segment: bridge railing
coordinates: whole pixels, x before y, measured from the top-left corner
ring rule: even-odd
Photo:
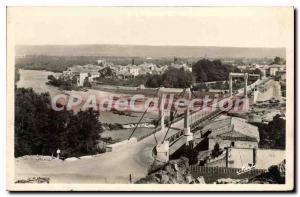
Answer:
[[[222,113],[223,111],[217,108],[212,112],[203,113],[203,111],[202,110],[191,112],[190,115],[189,120],[191,128],[195,128],[196,127],[200,125],[198,124],[204,123],[203,125],[208,121]],[[161,130],[161,126],[158,126],[157,128],[146,134],[137,138],[138,141],[140,141],[148,137]],[[174,142],[178,139],[184,134],[183,131],[180,131],[171,136],[166,139],[171,143],[170,141]],[[263,82],[265,82],[269,79],[266,79],[262,80],[258,80],[256,81],[252,84],[248,86],[250,89],[250,90],[254,88],[257,85]],[[173,120],[166,123],[166,127],[167,126],[183,119],[185,117],[181,116],[178,116]],[[231,98],[233,99],[233,103],[235,100],[235,99],[232,95]],[[227,109],[228,112],[231,109]],[[227,99],[231,97],[229,97],[226,97]],[[178,134],[178,133],[180,133],[179,137]],[[220,100],[219,102],[216,104],[219,104]],[[241,90],[243,90],[242,87]]]
[[[184,131],[182,130],[174,134],[167,138],[167,140],[168,140],[170,145],[177,141],[179,139],[184,135]]]

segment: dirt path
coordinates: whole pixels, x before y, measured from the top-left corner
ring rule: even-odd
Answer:
[[[15,177],[16,180],[36,176],[45,177],[49,177],[51,183],[129,183],[129,174],[131,174],[134,182],[146,175],[150,166],[153,162],[152,151],[156,144],[153,134],[147,138],[139,142],[134,147],[127,147],[119,151],[102,154],[92,158],[82,159],[74,161],[62,161],[56,160],[48,161],[17,159],[15,161],[15,168],[16,172]],[[173,127],[183,128],[183,120],[173,124]],[[162,140],[164,132],[160,132],[155,135],[159,141]],[[179,131],[175,130],[170,130],[169,135],[174,133]]]

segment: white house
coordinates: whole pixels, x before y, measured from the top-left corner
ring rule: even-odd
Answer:
[[[83,86],[84,82],[85,79],[87,79],[85,78],[89,76],[88,73],[84,72],[85,73],[80,73],[78,81],[78,86]]]
[[[139,68],[137,66],[133,65],[129,65],[127,66],[128,70],[129,74],[130,74],[134,77],[138,76],[139,74]]]
[[[191,67],[184,63],[184,64],[171,63],[171,67],[179,69],[183,68],[185,71],[189,71],[192,72],[192,67]]]
[[[279,71],[283,70],[286,68],[284,66],[280,65],[271,65],[269,68],[269,75],[272,76],[276,76],[276,72]]]
[[[98,60],[97,59],[97,64],[100,65],[101,65],[105,66],[106,62],[106,60],[102,59]]]

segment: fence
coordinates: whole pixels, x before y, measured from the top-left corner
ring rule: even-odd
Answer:
[[[203,176],[206,183],[212,183],[216,181],[218,179],[223,178],[240,179],[251,178],[256,176],[266,171],[263,169],[254,169],[250,171],[243,173],[239,175],[238,176],[237,172],[242,169],[236,168],[216,167],[207,167],[203,166],[191,165],[190,168],[191,173],[194,178],[199,178],[197,177]]]

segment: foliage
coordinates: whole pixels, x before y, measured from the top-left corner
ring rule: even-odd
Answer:
[[[85,111],[80,111],[77,115],[72,115],[66,128],[66,131],[61,134],[61,141],[60,145],[62,150],[62,154],[68,156],[79,156],[97,153],[97,147],[98,141],[100,137],[99,134],[102,130],[101,124],[99,122],[99,114],[91,109]]]
[[[147,77],[146,84],[145,82],[146,87],[151,87],[156,88],[162,86],[169,88],[186,88],[191,86],[193,81],[193,77],[191,72],[187,71],[186,72],[183,68],[179,69],[171,67],[166,72],[161,75],[150,75]]]
[[[128,57],[106,56],[107,57],[99,56],[66,56],[34,55],[26,55],[26,57],[16,58],[16,67],[23,69],[36,70],[45,70],[55,72],[61,72],[74,65],[97,64],[97,60],[104,59],[108,62],[110,62],[116,65],[127,65],[132,63],[132,57]],[[144,62],[148,63],[152,63],[161,65],[165,65],[169,64],[173,62],[173,58],[148,59],[140,57],[134,57],[134,62],[136,65],[144,63]],[[193,59],[190,58],[192,62]]]
[[[30,55],[23,58],[17,58],[16,61],[16,67],[24,69],[37,70],[45,70],[55,72],[61,72],[65,70],[69,67],[75,65],[95,64],[97,61],[97,57],[85,56],[56,56],[36,55]]]
[[[197,150],[190,147],[185,147],[185,150],[183,156],[187,157],[189,161],[189,165],[194,165],[198,163],[198,156],[199,152]]]
[[[100,78],[115,78],[116,76],[116,74],[114,70],[113,71],[110,67],[106,67],[104,68],[100,70],[99,69]]]
[[[219,60],[213,60],[213,61],[206,59],[201,59],[193,65],[193,72],[195,75],[197,83],[198,82],[217,81],[221,81],[228,80],[229,73],[232,72],[241,72],[239,69],[229,65],[225,65]]]
[[[66,78],[60,77],[57,78],[52,75],[49,75],[48,78],[49,81],[47,83],[48,85],[52,85],[53,86],[58,87],[64,90],[69,90],[76,89],[77,85],[77,79],[74,77],[70,78]]]
[[[149,75],[146,80],[145,85],[147,87],[151,87],[156,88],[161,86],[162,84],[162,79],[161,75]]]
[[[162,84],[164,87],[171,88],[187,88],[191,86],[193,81],[193,77],[191,72],[187,71],[186,72],[183,68],[179,69],[173,68],[169,68],[166,72],[162,74]]]
[[[265,172],[255,177],[250,179],[249,182],[249,183],[260,184],[284,184],[285,182],[285,172],[281,172],[279,167],[281,164],[277,165],[273,165],[269,167],[267,172]],[[285,166],[285,162],[283,165]]]
[[[140,75],[133,78],[126,79],[110,78],[97,78],[97,82],[101,84],[117,86],[121,86],[136,87],[140,85],[145,83],[145,77],[144,75]],[[97,85],[95,84],[93,84],[95,89],[96,87],[97,89]]]
[[[253,73],[250,74],[256,74],[263,75],[262,71],[260,69],[256,68],[253,72]]]
[[[73,112],[65,110],[57,111],[53,110],[50,106],[50,97],[48,93],[37,94],[32,89],[18,88],[15,92],[15,156],[17,157],[25,155],[50,155],[55,154],[58,148],[62,151],[62,155],[70,157],[71,156],[79,156],[97,153],[97,144],[99,139],[99,135],[102,131],[101,123],[98,120],[100,115],[92,110],[82,111],[77,114],[73,114]]]
[[[253,70],[248,69],[244,70],[245,73],[254,74],[262,75],[263,74],[262,71],[258,68],[257,68]]]
[[[61,76],[57,78],[52,75],[49,75],[48,78],[49,81],[46,83],[49,85],[56,86],[54,87],[59,87],[60,89],[67,90],[79,90],[80,88],[77,84],[77,78],[75,76],[71,76],[65,77],[67,76]],[[84,78],[83,87],[90,87],[92,86],[90,82],[88,77]]]
[[[285,129],[286,123],[285,119],[281,118],[280,115],[277,115],[273,117],[273,120],[266,125],[264,124],[258,125],[260,134],[260,140],[259,145],[261,148],[276,149],[283,149],[284,151],[286,144],[285,145],[286,140],[286,127]]]
[[[86,76],[83,83],[83,87],[91,87],[92,86],[90,82],[89,83],[89,78],[87,77]]]
[[[222,154],[222,150],[221,150],[219,145],[217,142],[214,146],[214,149],[213,149],[211,154],[212,158],[215,158]]]
[[[276,56],[271,64],[272,66],[272,64],[276,64],[281,65],[286,63],[286,60],[283,58]]]

